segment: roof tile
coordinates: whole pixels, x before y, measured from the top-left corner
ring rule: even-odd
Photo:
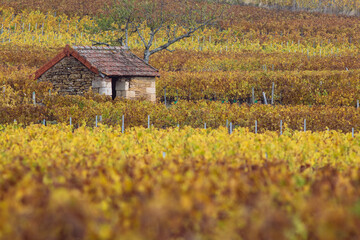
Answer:
[[[106,75],[113,76],[159,76],[158,70],[157,70],[146,63],[128,50],[122,47],[114,47],[92,46],[74,46],[73,49],[79,53],[79,55],[83,57],[93,65],[101,72],[105,73]]]
[[[101,72],[108,76],[132,76],[136,77],[140,76],[145,77],[156,77],[160,76],[158,70],[154,68],[132,53],[127,49],[123,47],[106,46],[74,46],[71,48],[67,45],[62,52],[49,62],[46,64],[35,73],[35,78],[38,78],[45,72],[66,56],[72,55],[76,58],[92,71],[96,73]]]

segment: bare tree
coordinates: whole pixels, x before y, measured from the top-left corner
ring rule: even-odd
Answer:
[[[112,4],[105,4],[100,14],[96,18],[96,26],[87,26],[91,33],[92,32],[106,31],[115,30],[119,30],[124,34],[117,39],[116,38],[116,42],[118,42],[122,45],[128,46],[128,42],[129,32],[131,31],[135,32],[134,29],[135,20],[138,20],[137,17],[139,13],[139,8],[137,8],[137,4],[136,0],[113,0]]]
[[[128,37],[129,33],[134,33],[138,35],[144,47],[144,61],[148,63],[151,55],[164,50],[168,50],[171,45],[185,38],[191,37],[198,30],[213,23],[222,16],[224,5],[213,4],[198,0],[150,0],[146,1],[132,0],[115,0],[112,5],[106,7],[106,12],[98,18],[99,26],[103,29],[109,28],[109,26],[116,27],[125,33],[125,45],[128,46]],[[155,38],[159,33],[166,34],[165,43],[156,47],[154,45]]]

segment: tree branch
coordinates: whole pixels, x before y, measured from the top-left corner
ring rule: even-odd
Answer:
[[[155,32],[152,30],[151,29],[150,38],[146,47],[148,48],[146,49],[150,49],[151,46],[153,41],[154,41],[154,37],[156,33],[157,32]]]
[[[146,41],[140,32],[139,27],[139,26],[134,27],[136,28],[136,33],[137,31],[138,35],[146,48],[147,46]]]
[[[93,42],[93,46],[102,45],[110,46],[108,43],[95,41],[96,40],[91,40],[89,41]]]
[[[174,37],[172,40],[170,40],[166,43],[150,51],[150,55],[151,55],[160,51],[166,49],[171,45],[185,38],[191,37],[194,32],[195,32],[202,27],[206,26],[207,25],[215,19],[211,18],[194,28],[190,28],[186,33],[178,37]]]

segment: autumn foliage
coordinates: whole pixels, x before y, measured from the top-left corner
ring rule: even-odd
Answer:
[[[60,96],[48,81],[39,83],[32,78],[35,71],[54,56],[67,44],[88,46],[94,40],[113,44],[121,33],[117,31],[88,31],[96,23],[93,18],[104,1],[93,0],[89,1],[0,1],[0,239],[138,239],[315,239],[319,240],[358,239],[360,220],[360,158],[360,110],[357,106],[360,99],[360,60],[359,56],[360,20],[354,17],[304,12],[281,11],[234,5],[226,9],[225,17],[169,48],[175,52],[162,51],[151,56],[150,64],[159,69],[162,76],[156,82],[157,103],[116,99],[88,92],[82,96]],[[322,4],[336,4],[345,13],[352,5],[342,6],[340,1],[304,1],[295,2],[310,10],[320,9]],[[129,38],[129,46],[139,57],[143,54],[139,38],[133,34]],[[154,42],[154,48],[165,42],[166,32],[162,32]],[[266,1],[287,7],[295,1]]]
[[[175,128],[164,130],[137,128],[129,129],[122,135],[120,127],[109,127],[102,125],[95,129],[84,127],[74,130],[67,125],[48,126],[34,125],[24,128],[14,125],[0,130],[0,144],[2,153],[0,157],[1,177],[0,188],[1,208],[0,215],[0,232],[5,239],[159,239],[172,239],[202,237],[208,239],[229,239],[233,238],[254,239],[318,239],[322,240],[357,238],[360,234],[358,226],[360,220],[359,211],[359,134],[352,138],[350,134],[335,132],[308,133],[287,131],[280,137],[274,131],[256,135],[243,128],[234,131],[230,136],[226,128],[214,129]]]

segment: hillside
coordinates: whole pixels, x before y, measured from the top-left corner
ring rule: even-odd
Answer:
[[[280,107],[289,109],[310,108],[305,112],[312,112],[310,106],[319,106],[339,119],[337,107],[353,112],[347,124],[356,127],[358,112],[356,108],[360,98],[359,85],[359,19],[354,17],[314,14],[303,12],[276,11],[243,6],[232,6],[228,11],[225,18],[215,26],[206,28],[192,36],[171,46],[172,53],[164,51],[156,54],[150,59],[150,64],[159,69],[162,76],[158,81],[156,87],[159,104],[164,101],[164,89],[166,89],[167,104],[185,100],[195,101],[204,100],[241,104],[254,102],[264,103],[264,93],[268,102]],[[79,123],[83,121],[90,122],[96,115],[107,114],[108,118],[126,110],[121,107],[104,99],[90,103],[94,97],[65,99],[49,95],[50,84],[36,84],[29,76],[50,59],[66,44],[81,45],[91,45],[93,40],[109,43],[122,33],[114,31],[90,33],[86,27],[95,23],[90,16],[69,16],[55,12],[25,11],[18,13],[14,9],[2,8],[1,13],[0,47],[2,52],[1,56],[0,77],[2,81],[4,97],[2,101],[2,123],[11,122],[15,119],[26,124],[32,121],[52,120],[63,121],[72,115]],[[130,49],[138,55],[142,57],[142,47],[137,35],[133,34],[129,40]],[[300,114],[298,122],[307,116],[309,122],[319,116]],[[35,92],[37,101],[44,104],[40,106],[33,106],[32,93]],[[155,46],[165,40],[163,32],[155,41]],[[102,104],[116,105],[117,111],[108,110]],[[80,105],[86,106],[85,113],[75,113]],[[334,124],[335,129],[350,130],[341,125]],[[173,118],[172,124],[176,124],[180,119]],[[313,130],[326,128],[321,124]],[[29,111],[34,114],[28,116]],[[272,129],[266,125],[265,129]],[[271,111],[266,108],[262,111]]]
[[[116,30],[98,31],[96,17],[105,1],[45,0],[0,0],[0,240],[64,240],[112,239],[149,240],[241,239],[258,240],[281,239],[318,240],[360,239],[360,170],[360,108],[360,19],[356,16],[358,1],[294,0],[250,0],[244,1],[230,0],[221,5],[216,1],[196,1],[202,6],[209,3],[212,8],[225,7],[223,17],[211,25],[202,28],[190,37],[173,44],[168,50],[151,55],[150,64],[159,70],[161,77],[156,80],[157,103],[108,97],[90,91],[81,96],[64,96],[57,93],[50,82],[36,82],[34,72],[55,56],[66,45],[92,45],[94,41],[115,45],[124,33]],[[141,58],[144,54],[144,48],[138,34],[129,34],[129,48]],[[169,32],[165,30],[156,35],[153,48],[164,43]],[[175,7],[166,14],[177,14]],[[141,26],[144,33],[151,31]]]

